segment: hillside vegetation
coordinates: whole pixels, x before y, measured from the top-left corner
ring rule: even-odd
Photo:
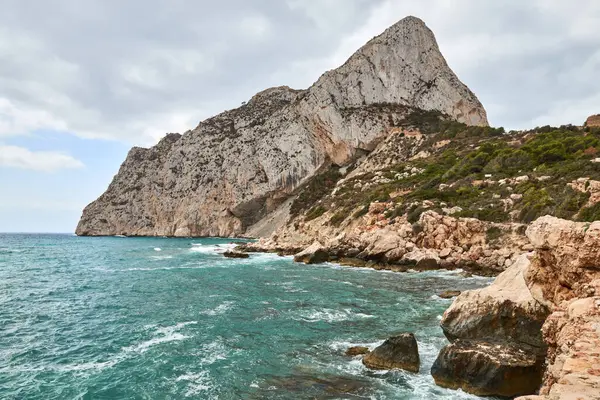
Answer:
[[[445,117],[439,112],[414,111],[399,125],[399,131],[392,140],[401,141],[412,147],[410,153],[418,155],[393,164],[361,169],[359,164],[354,174],[344,176],[335,165],[316,176],[301,189],[292,207],[292,216],[303,215],[305,222],[330,212],[332,225],[338,225],[349,218],[356,218],[366,213],[370,204],[377,201],[390,203],[385,215],[389,218],[406,214],[410,221],[416,221],[424,210],[431,209],[443,213],[495,222],[530,222],[543,215],[549,214],[562,218],[587,221],[600,220],[600,203],[589,202],[594,192],[593,182],[600,180],[600,164],[596,158],[600,149],[600,128],[567,126],[555,127],[545,126],[522,132],[505,132],[503,128],[469,127]],[[384,142],[376,157],[383,159],[387,156]],[[405,132],[412,132],[412,138],[405,137]],[[573,183],[579,179],[581,184],[576,187]]]

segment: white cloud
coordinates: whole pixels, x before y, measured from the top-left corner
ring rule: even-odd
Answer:
[[[117,140],[136,145],[153,143],[166,132],[191,129],[203,118],[239,104],[267,86],[286,84],[299,88],[307,87],[325,71],[343,63],[358,47],[406,15],[419,16],[432,28],[450,65],[487,107],[491,122],[509,128],[524,128],[566,103],[577,104],[600,93],[595,52],[600,46],[600,2],[593,0],[570,2],[548,0],[485,2],[473,0],[288,0],[263,6],[258,3],[239,0],[220,2],[175,3],[168,6],[157,0],[119,2],[81,1],[56,0],[52,2],[40,2],[34,10],[23,2],[8,2],[0,16],[0,137],[22,135],[45,129],[65,131],[81,137]],[[582,119],[590,106],[573,110],[573,118]],[[134,20],[130,16],[134,9],[138,15]]]
[[[0,145],[0,167],[9,167],[46,172],[54,172],[61,169],[68,169],[81,168],[84,166],[82,162],[66,154],[60,152],[50,151],[31,151],[22,147],[7,145]]]
[[[26,105],[16,105],[9,99],[0,97],[0,136],[14,136],[27,134],[38,129],[44,129],[65,130],[67,126],[66,122],[58,119],[55,115],[43,109],[36,109]]]
[[[263,15],[257,14],[255,15],[245,16],[240,23],[240,27],[242,34],[258,39],[261,39],[270,33],[271,25],[269,19]]]

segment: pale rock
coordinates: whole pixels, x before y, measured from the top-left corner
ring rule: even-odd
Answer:
[[[467,125],[488,125],[486,113],[478,99],[452,72],[440,52],[433,34],[419,18],[406,17],[367,43],[338,68],[326,72],[307,90],[294,90],[288,87],[271,88],[257,94],[244,105],[203,121],[194,129],[183,134],[169,134],[151,149],[133,147],[105,193],[85,208],[76,230],[77,235],[182,236],[238,236],[273,212],[290,197],[294,190],[331,162],[344,167],[366,152],[374,150],[382,141],[394,137],[397,128],[393,122],[402,120],[412,107],[425,110],[437,110]],[[405,140],[424,140],[417,136]],[[271,231],[280,227],[274,222]]]
[[[483,289],[462,292],[443,315],[441,326],[446,336],[451,340],[457,339],[498,340],[524,344],[540,348],[545,346],[541,333],[541,328],[549,312],[547,308],[536,300],[530,292],[525,281],[525,275],[531,266],[528,255],[524,254],[509,268],[497,277],[493,284]]]
[[[529,176],[525,175],[514,178],[514,180],[517,184],[522,183],[528,182],[529,180]]]

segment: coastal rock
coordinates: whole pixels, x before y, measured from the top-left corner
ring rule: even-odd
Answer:
[[[439,297],[444,299],[448,299],[456,297],[460,295],[461,293],[461,291],[455,290],[448,290],[439,294]]]
[[[419,371],[420,361],[417,342],[413,333],[404,333],[387,339],[381,346],[376,348],[370,353],[363,358],[363,364],[369,368],[374,369],[401,369],[416,373]]]
[[[474,94],[451,71],[439,50],[434,35],[420,19],[413,17],[406,17],[367,43],[338,68],[325,73],[307,90],[295,90],[285,86],[268,89],[255,95],[246,104],[203,121],[194,129],[182,134],[168,134],[150,149],[136,147],[132,149],[105,193],[85,208],[76,230],[77,235],[180,236],[240,236],[250,227],[261,227],[252,231],[267,236],[287,221],[288,209],[264,224],[259,223],[289,199],[297,188],[329,164],[348,165],[397,131],[396,123],[404,119],[413,109],[436,110],[468,125],[488,125],[485,110]]]
[[[572,300],[563,309],[555,311],[547,320],[543,328],[544,338],[550,347],[548,353],[548,366],[540,392],[546,400],[563,399],[600,399],[600,291],[598,296]]]
[[[323,263],[329,261],[329,254],[325,248],[318,242],[314,242],[313,244],[304,250],[298,253],[294,257],[294,261],[303,263],[308,264],[314,264]]]
[[[249,254],[247,253],[242,252],[238,251],[227,251],[223,253],[223,256],[227,258],[233,258],[242,259],[249,258]]]
[[[524,277],[531,265],[528,254],[524,254],[518,258],[516,262],[504,272],[497,277],[493,284],[483,289],[462,292],[442,316],[441,326],[445,334],[450,340],[461,339],[471,339],[514,342],[542,348],[545,346],[540,329],[549,313],[547,308],[541,304],[533,297],[528,288]]]
[[[355,356],[368,354],[370,351],[368,347],[360,346],[355,346],[347,349],[345,353],[348,356]]]
[[[529,349],[506,343],[494,343],[483,341],[457,340],[442,349],[432,367],[431,373],[437,385],[452,389],[461,389],[469,393],[481,396],[494,396],[511,397],[536,393],[541,383],[543,372],[543,357],[539,357],[535,352]]]
[[[437,253],[434,251],[426,249],[416,249],[402,256],[402,261],[407,264],[412,265],[419,270],[426,270],[437,269],[439,266],[440,259]]]
[[[534,221],[527,229],[526,234],[536,251],[535,268],[530,269],[526,275],[527,284],[531,292],[538,301],[544,302],[549,306],[556,305],[560,306],[563,301],[569,301],[578,297],[588,297],[587,289],[592,282],[600,278],[600,221],[589,223],[569,221],[549,216],[545,216]]]

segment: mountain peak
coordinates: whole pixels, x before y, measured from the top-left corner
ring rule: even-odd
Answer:
[[[334,97],[336,104],[351,107],[380,103],[399,104],[427,110],[438,110],[467,125],[488,125],[485,109],[471,90],[461,82],[448,65],[439,48],[434,34],[420,18],[409,16],[399,21],[371,40],[355,52],[342,66],[323,75],[310,91],[321,101]]]

